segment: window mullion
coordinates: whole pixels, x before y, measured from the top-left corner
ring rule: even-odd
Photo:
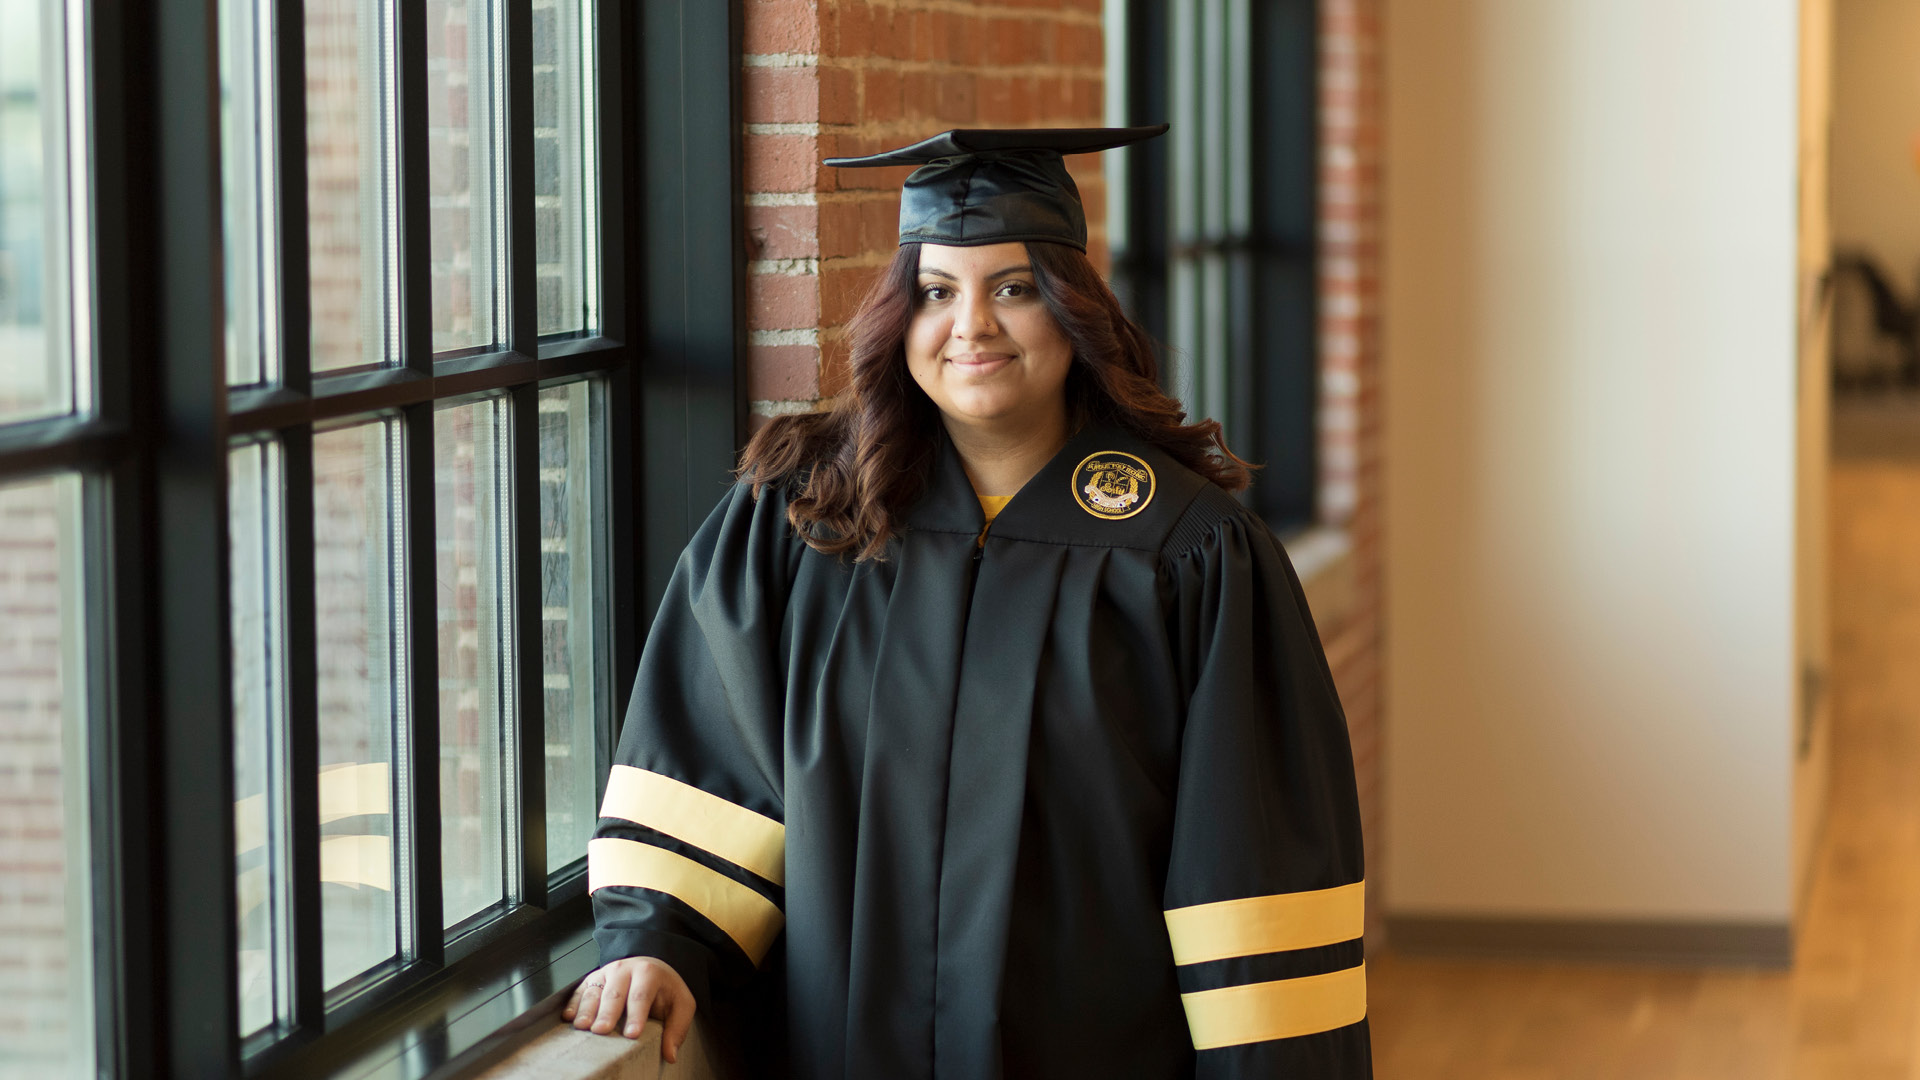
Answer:
[[[395,839],[396,883],[400,892],[401,958],[439,966],[445,956],[441,858],[440,734],[433,403],[427,402],[404,409],[401,496],[391,508],[405,558],[405,651],[402,686],[395,689],[404,711],[395,746],[404,748],[406,767],[400,771],[396,819],[404,835]],[[424,261],[424,246],[417,253]]]
[[[156,550],[158,633],[154,646],[159,671],[163,774],[165,952],[168,977],[172,1074],[210,1076],[225,1074],[235,1022],[233,867],[225,845],[207,839],[233,835],[232,778],[226,768],[231,742],[224,433],[216,400],[225,375],[219,313],[220,264],[217,131],[210,121],[212,54],[205,46],[216,38],[208,32],[168,35],[161,46],[156,143],[175,152],[158,156],[161,174],[155,292],[160,314],[156,361],[162,376],[154,500],[149,509]]]
[[[426,5],[402,0],[386,0],[395,5],[395,41],[391,56],[397,67],[393,83],[397,97],[394,112],[398,137],[398,206],[394,208],[398,221],[398,264],[393,268],[399,293],[400,364],[428,376],[432,375],[432,303],[430,143],[427,66]]]
[[[286,663],[286,775],[279,779],[286,785],[292,918],[292,1020],[297,1030],[316,1035],[324,1029],[325,1000],[320,843],[320,771],[315,574],[315,500],[312,431],[305,426],[288,429],[282,436],[285,559]],[[298,334],[301,376],[305,377],[306,334]]]
[[[694,16],[707,5],[651,3],[627,6],[626,12],[641,25],[625,27],[624,35],[638,38],[634,94],[641,112],[625,125],[639,139],[638,156],[651,163],[646,177],[647,205],[674,207],[676,227],[652,229],[635,249],[640,291],[633,298],[645,326],[632,336],[645,363],[637,365],[637,411],[620,417],[637,416],[645,454],[650,543],[644,553],[644,610],[653,610],[663,595],[681,547],[713,505],[714,493],[730,482],[745,428],[744,382],[739,365],[745,353],[740,218],[738,70],[726,21]],[[729,133],[726,153],[709,132]]]
[[[407,754],[396,817],[405,835],[395,845],[402,958],[437,966],[444,962],[443,880],[441,864],[440,730],[433,402],[427,401],[404,408],[401,497],[393,508],[406,562],[404,683],[396,692],[404,701],[404,718],[395,742]],[[388,0],[394,6],[393,80],[398,141],[398,263],[393,269],[399,293],[401,365],[431,377],[433,356],[430,133],[427,64],[427,16],[425,4]]]
[[[600,334],[616,340],[628,341],[630,318],[625,271],[625,116],[626,100],[622,40],[630,8],[618,0],[595,0],[597,103],[595,117],[597,121],[598,207],[599,300]],[[736,293],[744,288],[744,277]]]
[[[96,832],[92,849],[98,941],[94,957],[98,1068],[132,1079],[164,1075],[166,1068],[149,1053],[162,1034],[164,1019],[152,1004],[168,987],[158,945],[164,926],[151,901],[150,882],[160,880],[160,824],[148,807],[158,805],[157,780],[149,768],[127,767],[159,756],[150,687],[158,673],[143,661],[148,648],[138,576],[130,572],[146,555],[137,524],[143,511],[145,462],[132,456],[108,474],[106,490],[91,484],[85,513],[103,526],[98,543],[89,543],[87,625],[90,655],[96,658],[87,671],[94,821],[113,824]]]
[[[1235,444],[1242,454],[1266,463],[1249,489],[1251,506],[1278,527],[1302,525],[1315,520],[1320,475],[1317,413],[1320,390],[1319,313],[1317,259],[1319,140],[1319,5],[1313,0],[1290,0],[1286,3],[1256,5],[1247,37],[1253,55],[1264,60],[1253,72],[1250,144],[1257,151],[1246,167],[1251,180],[1252,244],[1255,259],[1252,340],[1259,343],[1257,379],[1246,397],[1254,411],[1254,423]]]
[[[537,356],[538,322],[535,185],[534,89],[531,4],[524,2],[508,3],[505,14],[505,173],[506,266],[493,268],[506,274],[508,283],[507,339],[513,352],[528,357]]]
[[[274,0],[274,57],[276,145],[268,151],[276,155],[274,171],[276,190],[267,196],[276,199],[277,257],[268,272],[278,276],[278,325],[267,332],[278,334],[275,344],[280,360],[282,386],[301,395],[311,394],[311,319],[306,72],[305,0]]]
[[[285,784],[291,925],[291,1021],[294,1029],[310,1039],[326,1030],[319,808],[319,724],[315,579],[315,502],[312,429],[300,424],[282,432],[285,591],[286,774],[279,779]],[[277,278],[276,324],[267,329],[279,359],[279,385],[305,399],[312,391],[312,354],[308,120],[305,0],[273,0],[274,145],[258,149],[274,155],[274,190],[264,196],[275,200],[276,255],[267,271]]]
[[[595,592],[607,600],[595,609],[597,700],[602,703],[595,718],[595,808],[603,798],[621,722],[631,698],[632,681],[612,674],[635,672],[648,624],[640,613],[647,584],[644,571],[647,552],[656,546],[640,511],[646,441],[633,435],[631,423],[610,424],[613,416],[633,416],[639,411],[636,399],[641,382],[630,365],[595,383],[589,403],[592,439],[588,452],[593,497],[609,510],[597,524],[594,542],[606,555],[595,560],[591,573]]]
[[[162,990],[150,1005],[163,1011],[165,1059],[157,1069],[172,1076],[222,1077],[237,1070],[236,906],[234,877],[231,733],[226,446],[223,401],[225,370],[217,23],[213,2],[167,5],[165,29],[143,42],[151,66],[131,65],[152,80],[136,88],[149,157],[101,188],[99,198],[142,202],[134,218],[151,251],[126,282],[141,304],[133,322],[152,329],[141,341],[141,361],[155,373],[143,437],[133,450],[153,461],[153,479],[136,523],[150,545],[146,661],[159,676],[152,685],[153,730],[160,733],[158,830],[165,863],[157,877]]]
[[[543,619],[539,461],[540,434],[537,385],[517,387],[510,397],[509,450],[511,505],[511,626],[514,701],[512,730],[515,745],[510,767],[517,770],[517,811],[509,815],[509,826],[519,830],[519,865],[508,869],[518,880],[517,894],[526,905],[547,907],[546,739],[543,652]]]
[[[112,462],[83,487],[85,603],[88,778],[93,830],[90,840],[95,936],[93,956],[96,1071],[135,1080],[164,1075],[166,1066],[150,1050],[163,1039],[169,1019],[154,1004],[170,991],[161,944],[166,925],[152,903],[152,883],[161,880],[159,777],[146,763],[158,760],[155,653],[147,633],[146,519],[152,504],[147,494],[152,458],[144,452],[152,430],[152,413],[141,404],[154,384],[150,367],[135,362],[131,329],[136,314],[150,314],[132,283],[149,284],[132,263],[143,213],[130,202],[138,187],[128,173],[138,159],[128,134],[146,122],[147,89],[135,74],[145,60],[132,29],[141,19],[121,5],[97,5],[91,12],[88,41],[93,202],[94,356],[74,359],[96,365],[94,379],[100,420],[127,433],[107,458]]]
[[[619,718],[624,716],[631,683],[613,673],[634,671],[646,625],[639,600],[645,585],[646,550],[641,540],[640,491],[646,440],[634,434],[632,423],[610,423],[611,417],[639,417],[638,380],[630,359],[607,377],[590,383],[586,482],[595,505],[608,509],[595,524],[591,573],[594,594],[604,599],[593,608],[594,672],[594,808],[598,808],[613,755]],[[640,335],[646,309],[636,276],[629,280],[626,253],[640,250],[643,208],[637,201],[628,216],[626,165],[629,157],[654,152],[646,139],[627,133],[627,111],[632,107],[636,119],[645,114],[630,99],[638,96],[645,75],[635,43],[646,16],[614,0],[598,0],[601,188],[602,324],[605,335],[629,343]],[[736,276],[733,297],[735,304],[744,290]],[[727,17],[737,30],[737,11]]]

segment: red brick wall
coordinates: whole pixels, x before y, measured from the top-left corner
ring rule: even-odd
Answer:
[[[745,175],[749,252],[749,396],[755,417],[802,410],[840,390],[845,372],[844,326],[869,283],[897,246],[898,191],[907,169],[835,170],[817,165],[823,156],[867,154],[962,126],[1088,126],[1102,123],[1103,43],[1099,0],[1023,0],[975,4],[943,0],[746,0],[744,25]],[[1105,221],[1105,191],[1098,158],[1069,159],[1093,223]],[[1106,262],[1104,226],[1094,226],[1092,253],[1100,266]]]
[[[1320,320],[1322,381],[1320,409],[1321,517],[1345,527],[1352,541],[1353,600],[1344,615],[1320,627],[1347,714],[1353,743],[1373,897],[1378,897],[1384,838],[1380,800],[1381,733],[1381,395],[1379,353],[1379,254],[1381,110],[1380,74],[1381,0],[1321,0]],[[1378,934],[1377,922],[1370,920],[1370,933]]]

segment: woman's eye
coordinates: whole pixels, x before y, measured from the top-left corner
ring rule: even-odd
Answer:
[[[930,285],[922,288],[920,294],[922,301],[940,301],[948,298],[948,290],[942,285]]]
[[[1022,298],[1031,295],[1034,291],[1033,286],[1024,282],[1015,281],[1004,284],[1001,291],[1003,295],[1014,298]]]

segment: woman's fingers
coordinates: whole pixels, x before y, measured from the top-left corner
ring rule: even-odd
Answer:
[[[684,980],[670,966],[652,957],[618,960],[588,975],[574,992],[562,1014],[578,1029],[607,1035],[617,1031],[629,1038],[639,1038],[650,1015],[661,1020],[663,1026],[661,1049],[667,1063],[677,1063],[679,1050],[691,1029],[696,1003]]]
[[[605,1034],[613,1032],[626,1004],[627,991],[631,980],[628,971],[622,965],[611,965],[603,971],[606,983],[600,990],[597,1014],[590,1028],[596,1033]]]
[[[644,972],[634,978],[627,995],[627,1023],[624,1034],[630,1039],[636,1039],[640,1036],[650,1012],[655,995],[654,990],[654,980],[648,977],[648,973]]]
[[[574,1027],[583,1030],[588,1029],[597,1013],[599,995],[602,990],[602,984],[596,980],[597,972],[590,974],[576,990],[573,1000],[568,1007],[566,1018],[572,1020]]]
[[[683,986],[664,988],[658,998],[660,1011],[664,1029],[662,1039],[665,1060],[670,1063],[677,1063],[678,1051],[690,1030],[695,1010],[691,993]]]

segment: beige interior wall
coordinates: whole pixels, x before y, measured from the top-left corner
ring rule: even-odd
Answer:
[[[1909,298],[1920,279],[1920,3],[1915,0],[1828,0],[1834,6],[1835,62],[1833,129],[1833,227],[1836,244],[1873,251]]]
[[[1388,4],[1385,284],[1388,630],[1387,899],[1390,915],[1784,921],[1790,914],[1796,626],[1798,0],[1393,0]]]

